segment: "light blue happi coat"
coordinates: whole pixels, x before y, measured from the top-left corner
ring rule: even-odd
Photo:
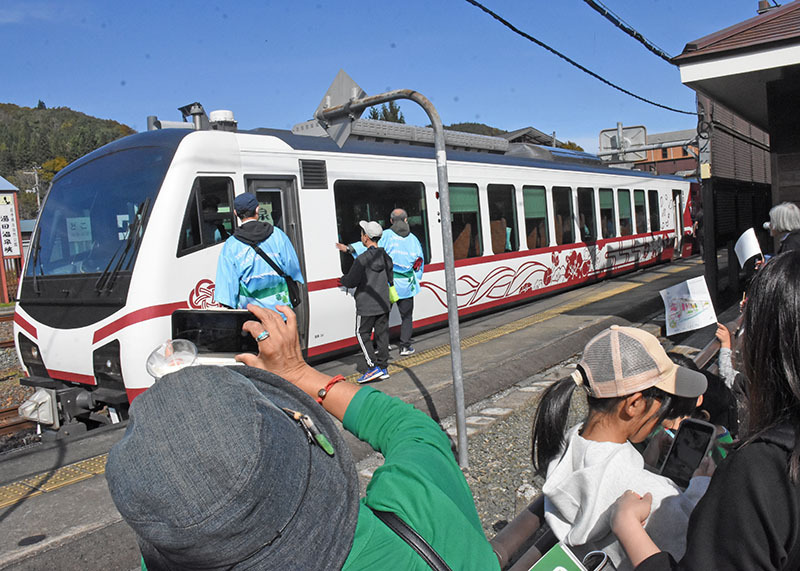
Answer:
[[[421,263],[419,269],[414,272],[413,265],[417,259],[424,259],[421,243],[413,233],[409,233],[405,238],[390,229],[383,231],[382,236],[378,242],[378,246],[384,249],[392,259],[394,283],[397,292],[400,299],[410,298],[417,295],[420,291],[420,283],[424,270],[424,262]],[[354,258],[366,250],[362,242],[356,242],[350,245],[354,248]]]
[[[214,297],[217,302],[233,308],[246,308],[249,303],[272,309],[277,305],[286,305],[291,307],[287,284],[252,247],[231,236],[225,242],[218,260]],[[259,247],[288,275],[300,283],[304,283],[297,255],[288,237],[283,231],[276,227],[268,238],[260,243]]]

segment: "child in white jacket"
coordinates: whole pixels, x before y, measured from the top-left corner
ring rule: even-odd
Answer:
[[[613,326],[595,337],[587,344],[577,370],[571,377],[558,382],[547,389],[537,410],[533,430],[533,463],[539,474],[546,470],[545,497],[545,519],[559,540],[571,546],[580,557],[592,550],[604,550],[618,569],[631,569],[630,563],[611,530],[609,508],[622,493],[629,489],[653,495],[653,511],[645,527],[661,549],[680,557],[685,549],[685,533],[691,511],[708,486],[709,477],[694,477],[685,493],[670,480],[647,470],[641,455],[631,443],[642,442],[661,422],[690,414],[707,385],[705,375],[673,364],[655,336],[635,328]],[[584,422],[564,433],[571,395],[578,386],[587,392],[589,414]]]

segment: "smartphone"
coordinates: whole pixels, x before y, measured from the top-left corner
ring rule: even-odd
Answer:
[[[178,310],[172,313],[172,338],[189,340],[196,345],[199,354],[258,352],[257,344],[250,334],[242,331],[242,325],[249,320],[259,320],[247,310]]]
[[[671,479],[682,488],[687,488],[692,475],[713,445],[716,429],[714,425],[704,421],[689,418],[682,422],[670,448],[661,470],[661,474]]]

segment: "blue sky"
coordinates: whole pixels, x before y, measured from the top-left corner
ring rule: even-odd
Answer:
[[[138,130],[146,129],[146,115],[179,121],[178,107],[197,100],[208,110],[231,109],[243,129],[259,127],[287,128],[310,117],[339,69],[343,69],[370,95],[390,89],[416,89],[433,102],[445,124],[476,120],[508,131],[530,125],[596,152],[599,131],[617,125],[645,125],[650,133],[695,127],[694,118],[658,109],[617,92],[514,33],[463,0],[423,0],[356,2],[345,0],[240,0],[236,2],[156,0],[1,0],[0,9],[0,102],[34,107],[41,98],[48,107],[67,106],[91,115],[123,122]],[[580,0],[486,0],[482,3],[526,32],[630,91],[672,107],[694,110],[694,92],[681,84],[678,69],[651,54]],[[605,0],[604,4],[670,55],[677,55],[688,42],[756,15],[757,0]],[[411,102],[400,102],[408,123],[426,125],[428,117]]]

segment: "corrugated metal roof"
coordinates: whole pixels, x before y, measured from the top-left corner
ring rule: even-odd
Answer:
[[[788,43],[800,40],[800,0],[795,1],[780,7],[774,8],[764,13],[745,21],[686,44],[683,52],[671,61],[681,63],[692,59],[740,50],[760,49],[769,44]]]

